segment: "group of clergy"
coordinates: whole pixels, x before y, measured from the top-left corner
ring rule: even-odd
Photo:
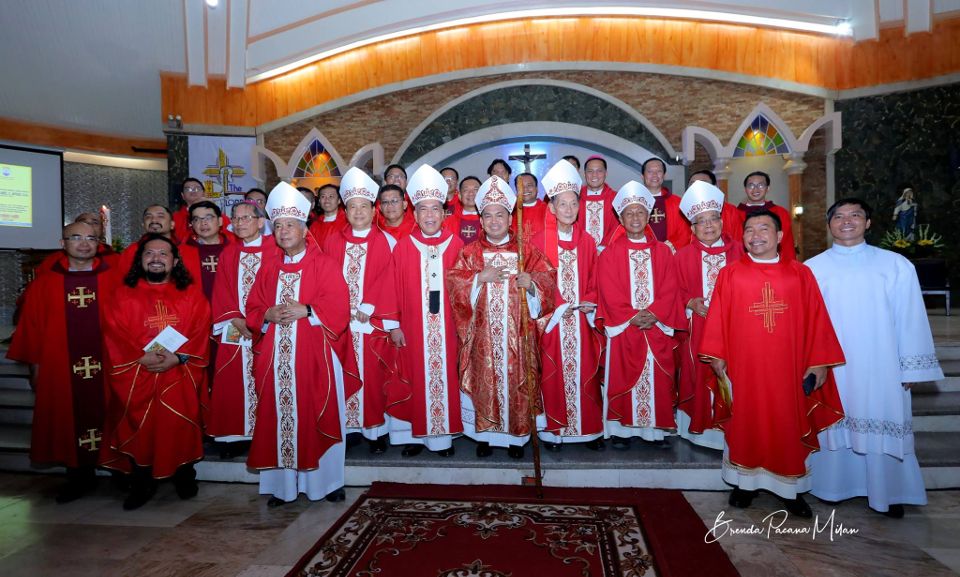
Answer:
[[[195,463],[202,459],[204,434],[217,440],[227,458],[248,452],[247,465],[260,471],[260,491],[274,507],[307,495],[308,499],[342,500],[347,434],[361,433],[373,454],[398,444],[409,458],[427,449],[447,458],[460,434],[475,440],[477,457],[488,457],[498,446],[519,460],[532,432],[553,452],[578,442],[592,450],[629,449],[633,438],[663,446],[671,434],[723,452],[722,478],[733,487],[729,504],[747,508],[760,488],[778,495],[794,515],[811,516],[803,492],[833,501],[868,495],[871,508],[894,517],[927,501],[913,447],[909,385],[942,378],[915,272],[903,257],[865,244],[871,208],[860,199],[835,202],[826,215],[834,246],[805,265],[796,261],[788,212],[766,199],[770,177],[754,172],[743,181],[747,202],[730,206],[709,170],[693,174],[682,197],[663,187],[666,164],[655,156],[642,164],[641,178],[614,190],[606,184],[606,159],[592,155],[582,167],[574,156],[557,162],[541,179],[527,172],[512,179],[509,164],[495,159],[485,180],[423,165],[409,179],[403,166],[388,166],[382,186],[357,167],[315,191],[280,182],[269,194],[254,188],[225,215],[193,177],[182,183],[183,207],[174,213],[158,204],[143,211],[144,236],[118,256],[102,243],[98,215],[86,213],[64,229],[62,249],[43,262],[24,296],[8,357],[30,364],[36,399],[31,459],[67,466],[67,481],[57,501],[70,502],[91,490],[97,465],[129,474],[125,509],[139,508],[153,496],[159,479],[172,477],[181,499],[197,495]]]

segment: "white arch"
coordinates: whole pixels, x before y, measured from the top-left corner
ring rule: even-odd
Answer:
[[[658,155],[635,143],[613,134],[577,124],[554,122],[522,122],[489,127],[468,133],[444,144],[412,162],[407,168],[407,172],[411,173],[424,164],[434,166],[472,147],[514,138],[556,137],[589,144],[594,144],[620,153],[634,161],[638,167],[647,159]],[[667,180],[685,183],[685,170],[683,165],[669,164],[671,159],[667,159]],[[641,179],[637,169],[637,180]]]
[[[522,79],[499,82],[474,90],[446,103],[432,113],[411,132],[398,149],[391,162],[397,164],[406,151],[425,129],[445,112],[467,101],[485,93],[504,88],[519,86],[541,85],[561,87],[589,94],[610,103],[624,111],[640,123],[652,134],[668,153],[671,160],[676,159],[678,155],[676,151],[660,130],[647,119],[628,104],[606,93],[581,84],[544,78],[545,79]]]
[[[263,170],[264,166],[260,157],[270,160],[273,164],[278,175],[282,173],[286,170],[287,164],[275,153],[261,145],[255,145],[251,151],[251,177],[262,185],[266,182],[266,176]]]
[[[719,158],[724,148],[718,137],[711,130],[697,126],[686,126],[682,133],[682,148],[683,162],[687,165],[695,159],[696,143],[700,143],[706,149],[712,160]]]
[[[374,174],[381,174],[385,168],[384,159],[384,148],[380,142],[372,142],[358,149],[351,159],[349,167],[361,167],[365,165],[368,160],[372,160],[372,168]]]
[[[728,157],[732,158],[740,139],[758,115],[763,114],[767,119],[771,123],[776,127],[784,139],[791,153],[806,151],[800,149],[800,144],[792,132],[780,116],[775,113],[769,106],[761,101],[746,117],[734,133],[724,150],[722,156]]]
[[[842,135],[841,112],[833,112],[823,116],[807,127],[801,135],[799,141],[800,151],[806,152],[814,135],[821,127],[825,128],[825,142],[827,154],[833,154],[842,148]]]
[[[314,139],[319,140],[323,147],[332,157],[341,173],[345,172],[347,166],[340,155],[326,137],[314,126],[302,139],[289,160],[286,164],[283,172],[278,171],[278,176],[283,180],[288,181],[293,178],[293,174],[300,160],[307,149]]]

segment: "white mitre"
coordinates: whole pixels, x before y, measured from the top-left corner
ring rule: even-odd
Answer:
[[[356,167],[352,167],[342,176],[340,184],[340,195],[345,206],[350,199],[360,197],[373,203],[376,203],[380,186],[373,179],[362,170]]]
[[[542,178],[542,183],[545,193],[548,198],[552,198],[564,192],[573,192],[579,195],[581,189],[582,181],[579,172],[571,163],[566,160],[561,160],[554,165]]]
[[[485,208],[493,204],[497,204],[503,206],[512,214],[516,203],[517,196],[508,183],[497,176],[493,175],[484,182],[483,182],[478,191],[475,199],[475,203],[478,213],[482,213]]]
[[[419,202],[426,200],[436,200],[442,203],[446,203],[448,187],[443,175],[431,166],[424,164],[416,170],[408,181],[406,189],[412,203],[415,207]]]
[[[698,180],[693,182],[683,195],[679,207],[681,211],[691,223],[695,217],[700,214],[707,211],[714,211],[721,212],[723,207],[724,199],[724,194],[720,189],[707,182]]]
[[[655,199],[653,195],[643,184],[631,180],[622,186],[618,191],[613,201],[613,207],[619,215],[625,208],[631,204],[640,204],[646,208],[648,213],[652,211],[655,203]]]
[[[303,222],[307,221],[312,207],[311,202],[296,188],[285,182],[281,182],[270,191],[265,207],[266,213],[271,221],[281,218],[293,218]]]

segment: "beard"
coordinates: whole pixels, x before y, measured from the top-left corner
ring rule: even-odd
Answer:
[[[148,282],[153,283],[160,283],[165,282],[168,278],[168,272],[159,272],[145,271],[145,277]]]

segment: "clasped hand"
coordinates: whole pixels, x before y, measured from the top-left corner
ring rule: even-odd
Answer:
[[[501,267],[487,266],[478,275],[478,281],[483,283],[507,281],[511,275],[508,267],[502,266]],[[532,276],[526,272],[520,272],[516,274],[517,280],[517,286],[527,290],[531,290],[533,286]]]
[[[160,373],[168,370],[179,364],[179,359],[177,355],[163,349],[158,351],[151,351],[146,353],[139,359],[139,363],[149,372]]]
[[[285,304],[277,305],[268,308],[264,317],[266,321],[282,325],[288,325],[300,319],[307,317],[307,306],[293,300],[288,300]]]

